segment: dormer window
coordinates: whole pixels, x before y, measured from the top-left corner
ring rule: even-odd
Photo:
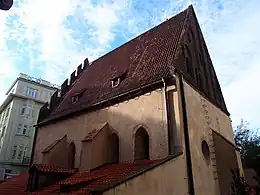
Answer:
[[[72,103],[75,103],[79,101],[79,95],[75,95],[77,96],[73,96],[72,99]]]
[[[78,92],[73,94],[75,95],[72,96],[72,103],[77,103],[80,99],[82,95],[83,95],[86,90],[87,89],[83,89]]]
[[[120,77],[118,77],[112,80],[112,88],[114,88],[118,86],[119,86],[120,82]]]

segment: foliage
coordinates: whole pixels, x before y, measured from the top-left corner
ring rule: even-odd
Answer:
[[[241,121],[241,122],[237,127],[234,132],[235,137],[235,141],[238,147],[239,146],[241,149],[241,157],[243,165],[246,168],[256,168],[260,161],[260,136],[259,136],[257,131],[253,131],[248,128],[248,124],[246,121],[242,120]]]
[[[249,195],[251,194],[260,195],[260,136],[259,136],[257,131],[253,131],[248,128],[248,124],[245,120],[241,120],[240,124],[237,127],[234,132],[236,145],[240,147],[241,157],[242,162],[244,168],[250,168],[255,170],[257,174],[257,176],[253,178],[257,181],[257,186],[253,187],[255,188],[250,188],[250,187],[245,181],[243,177],[240,177],[239,171],[237,170],[232,170],[232,173],[233,181],[231,185],[232,193],[232,195]]]
[[[243,177],[240,176],[240,173],[238,169],[234,170],[231,170],[232,174],[232,177],[233,181],[231,185],[231,189],[232,191],[231,195],[245,195],[249,194],[249,187],[246,183]]]

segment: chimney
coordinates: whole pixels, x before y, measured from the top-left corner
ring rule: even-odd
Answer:
[[[61,97],[63,97],[67,92],[69,88],[68,83],[68,79],[66,79],[61,86]]]
[[[84,61],[84,65],[83,70],[84,70],[89,66],[89,62],[87,57]]]
[[[72,74],[71,72],[70,80],[70,84],[69,85],[71,86],[73,84],[77,77],[76,75],[76,71],[75,70]]]

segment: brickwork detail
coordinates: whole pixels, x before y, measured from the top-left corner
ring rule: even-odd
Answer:
[[[201,104],[203,108],[203,113],[205,118],[205,122],[207,126],[208,132],[207,134],[209,142],[208,145],[209,143],[210,156],[211,164],[214,176],[214,180],[216,180],[218,179],[218,175],[216,161],[215,147],[213,138],[212,129],[210,128],[212,120],[212,118],[210,117],[207,103],[205,99],[201,97]]]

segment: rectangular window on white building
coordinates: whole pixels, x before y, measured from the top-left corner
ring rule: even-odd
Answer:
[[[18,124],[17,133],[18,135],[22,135],[22,131],[23,133],[22,128],[22,124]]]
[[[28,125],[24,125],[23,132],[22,131],[23,135],[26,135],[27,131]]]
[[[27,107],[27,112],[25,113],[29,116],[30,116],[32,109],[32,105],[29,104]]]
[[[26,147],[25,146],[23,153],[23,158],[25,158],[26,157],[28,148]]]
[[[17,150],[17,146],[15,146],[17,145],[13,146],[12,157],[12,159],[15,159],[16,157]]]
[[[26,108],[26,104],[23,104],[21,111],[21,113],[19,114],[24,115],[25,114]]]
[[[21,159],[22,158],[23,152],[23,146],[18,147],[20,148],[18,153],[18,157],[16,158]]]
[[[38,92],[38,90],[36,89],[32,89],[34,88],[27,87],[27,89],[26,96],[34,98],[37,98]]]

